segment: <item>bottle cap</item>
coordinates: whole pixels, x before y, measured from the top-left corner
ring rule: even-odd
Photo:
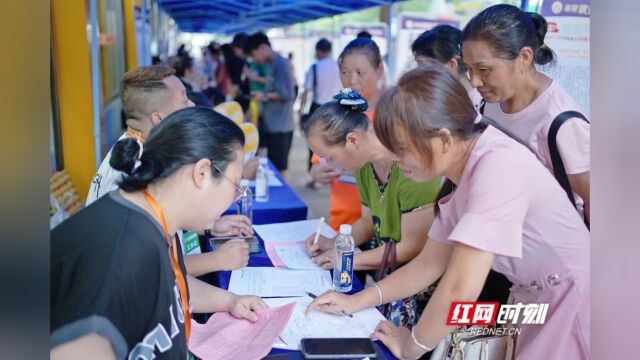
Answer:
[[[242,187],[248,187],[250,184],[248,179],[241,179],[240,184],[238,184]]]
[[[261,157],[259,160],[259,164],[264,165],[264,164],[268,164],[268,158],[264,157]]]
[[[340,233],[343,234],[351,234],[352,228],[352,226],[347,224],[344,224],[340,225]]]

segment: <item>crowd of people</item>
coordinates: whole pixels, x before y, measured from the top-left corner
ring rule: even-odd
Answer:
[[[515,348],[515,359],[589,359],[589,244],[590,188],[589,125],[575,101],[558,83],[535,68],[553,62],[556,55],[544,41],[548,25],[542,16],[508,5],[494,5],[478,13],[462,30],[443,24],[423,33],[410,45],[418,66],[405,72],[394,86],[385,82],[385,64],[376,43],[364,33],[347,44],[334,61],[331,42],[323,38],[316,43],[316,62],[307,70],[301,94],[300,126],[309,148],[310,186],[330,184],[330,225],[351,224],[355,243],[363,250],[354,256],[354,269],[372,284],[353,296],[331,291],[316,297],[307,309],[342,315],[379,305],[388,321],[381,322],[371,337],[379,340],[399,359],[425,358],[454,327],[446,324],[452,301],[484,301],[550,304],[545,325],[521,325]],[[276,51],[264,33],[237,34],[230,44],[206,46],[200,70],[183,47],[167,66],[160,64],[132,69],[122,78],[121,97],[128,128],[103,160],[91,185],[86,208],[51,231],[51,358],[141,357],[186,358],[191,314],[227,311],[236,317],[256,321],[256,310],[267,307],[259,297],[236,295],[196,279],[201,274],[244,267],[248,260],[247,244],[233,240],[212,253],[184,256],[181,244],[184,231],[238,236],[254,232],[246,216],[220,216],[243,192],[239,181],[249,173],[242,149],[246,137],[235,123],[211,108],[228,99],[239,102],[249,121],[255,120],[260,132],[260,145],[286,180],[294,123],[293,105],[298,96],[290,60]],[[314,262],[325,269],[333,269],[335,238],[310,236],[305,245]]]

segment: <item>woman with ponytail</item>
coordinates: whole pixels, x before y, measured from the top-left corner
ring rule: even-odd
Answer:
[[[529,145],[546,168],[553,173],[585,220],[589,221],[590,207],[590,128],[579,106],[557,82],[538,71],[535,67],[553,64],[555,55],[544,41],[548,26],[546,21],[540,14],[524,12],[512,5],[496,5],[483,10],[467,24],[462,33],[462,50],[464,62],[469,71],[471,83],[480,93],[486,102],[483,113]]]
[[[521,328],[515,347],[515,358],[519,360],[540,359],[589,359],[589,234],[579,215],[566,200],[562,189],[529,149],[496,126],[492,120],[477,113],[462,84],[441,64],[420,66],[404,74],[396,85],[381,95],[374,124],[375,132],[382,143],[399,158],[399,164],[414,181],[426,181],[444,175],[447,184],[438,195],[436,217],[423,250],[416,258],[373,286],[351,296],[332,292],[322,294],[309,305],[307,312],[316,309],[340,315],[340,311],[353,312],[415,294],[441,278],[418,323],[411,330],[382,321],[371,337],[380,340],[400,359],[416,359],[432,349],[456,327],[446,325],[452,302],[471,302],[477,300],[490,269],[503,274],[514,284],[510,291],[515,304],[548,304],[546,316],[542,325],[524,325],[522,315],[508,326]]]
[[[168,359],[187,358],[187,346],[191,323],[191,312],[202,313],[226,311],[237,317],[257,321],[256,310],[267,307],[258,297],[237,295],[214,287],[187,275],[175,234],[177,229],[200,232],[210,228],[242,190],[238,185],[242,173],[244,136],[240,128],[230,120],[208,108],[186,108],[173,113],[152,129],[144,144],[140,140],[128,138],[119,141],[113,149],[110,163],[113,168],[124,173],[119,190],[110,192],[54,229],[51,235],[51,357],[70,359],[114,357],[119,358],[155,358]]]

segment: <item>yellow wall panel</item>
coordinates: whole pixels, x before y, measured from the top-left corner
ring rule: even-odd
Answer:
[[[136,45],[135,32],[134,9],[134,0],[124,0],[123,3],[124,20],[124,24],[126,40],[126,54],[127,70],[137,67],[137,56]]]
[[[91,88],[91,80],[90,55],[87,34],[87,15],[84,0],[51,0],[51,22],[57,81],[56,85],[58,93],[62,142],[65,168],[78,190],[80,196],[84,201],[96,169]]]

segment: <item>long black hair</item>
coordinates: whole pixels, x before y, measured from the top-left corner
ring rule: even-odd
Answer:
[[[539,14],[525,12],[512,5],[501,4],[492,6],[484,10],[469,21],[462,33],[462,41],[481,41],[487,43],[495,55],[504,59],[513,60],[519,55],[521,48],[530,47],[533,51],[535,64],[544,65],[554,62],[555,57],[554,53],[544,42],[548,26],[547,21]]]
[[[462,60],[461,47],[460,49],[462,31],[450,25],[444,25],[439,25],[421,34],[412,44],[412,52],[416,55],[422,55],[436,60],[441,63],[446,63],[453,59],[457,61],[459,74],[466,74],[467,69]]]
[[[211,109],[202,107],[190,107],[175,112],[165,118],[159,125],[152,129],[143,146],[142,155],[140,156],[140,147],[137,140],[129,138],[121,140],[114,146],[111,154],[110,165],[115,169],[121,171],[125,174],[119,184],[120,188],[130,193],[145,188],[150,184],[160,179],[168,177],[184,165],[192,164],[204,158],[209,159],[220,171],[225,171],[227,166],[236,156],[235,152],[244,146],[244,136],[242,130],[231,120]],[[212,173],[215,178],[221,176],[212,166]],[[141,162],[136,166],[137,161]]]

